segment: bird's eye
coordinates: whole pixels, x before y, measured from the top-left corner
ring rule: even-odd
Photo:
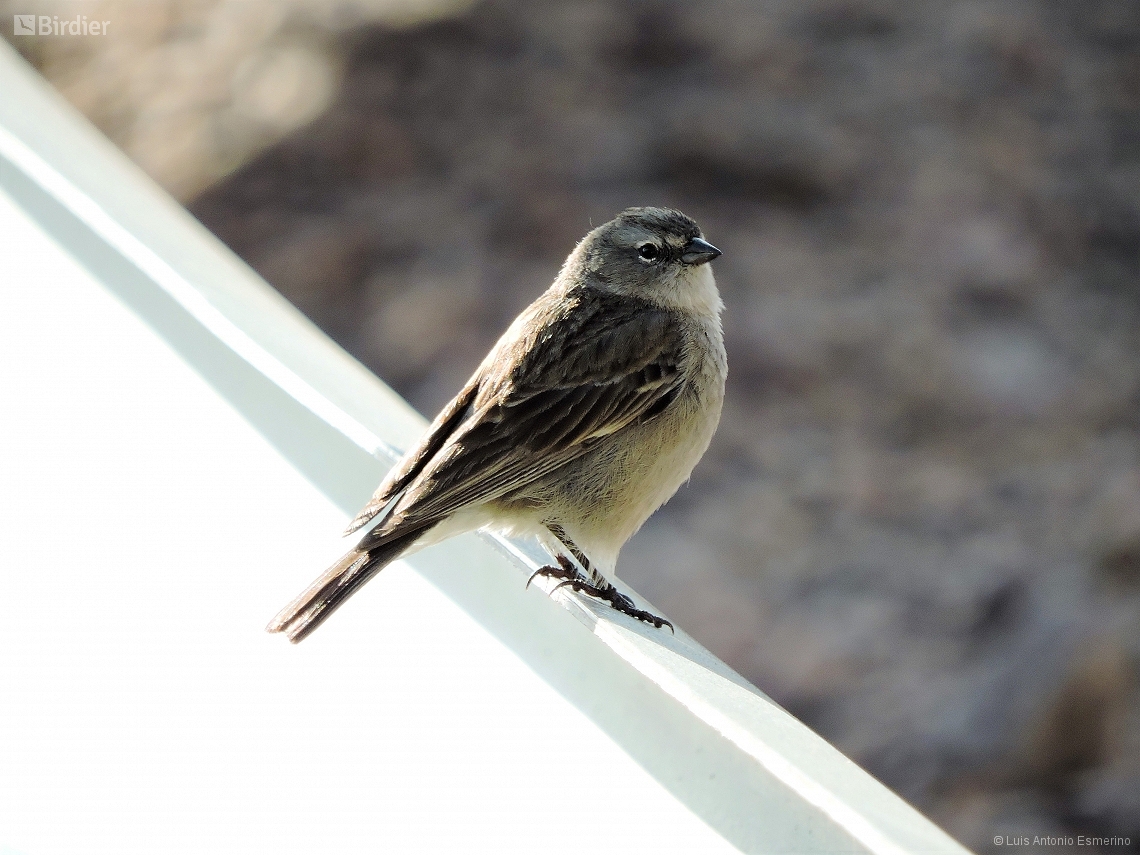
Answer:
[[[658,246],[652,243],[645,243],[638,247],[638,254],[641,259],[648,261],[654,261],[660,256],[660,250]]]

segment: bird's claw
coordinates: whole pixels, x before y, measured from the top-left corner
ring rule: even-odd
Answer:
[[[573,563],[566,556],[558,555],[558,566],[548,565],[540,568],[529,577],[526,587],[537,577],[555,578],[563,580],[550,591],[551,597],[560,589],[568,586],[576,592],[585,593],[608,604],[617,611],[658,628],[666,626],[675,634],[675,628],[670,621],[645,610],[637,608],[632,599],[618,591],[613,585],[604,582],[600,585],[594,584],[587,580]]]
[[[557,559],[560,566],[547,565],[538,569],[528,579],[525,588],[529,588],[534,579],[540,576],[548,578],[557,578],[569,581],[583,578],[578,570],[568,559],[563,556],[559,555]]]
[[[568,586],[576,592],[581,592],[608,603],[614,610],[630,616],[640,621],[651,624],[656,628],[668,627],[674,635],[676,630],[670,621],[645,610],[637,608],[631,599],[617,590],[614,586],[607,584],[603,587],[589,582],[576,576],[561,582],[550,592],[552,596],[560,589]]]

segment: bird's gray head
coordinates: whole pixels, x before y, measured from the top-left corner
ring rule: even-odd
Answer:
[[[720,303],[707,263],[722,253],[702,237],[700,229],[692,219],[677,210],[652,207],[629,208],[609,222],[591,231],[568,260],[562,276],[585,279],[583,283],[625,295],[641,297],[663,305],[719,313]]]

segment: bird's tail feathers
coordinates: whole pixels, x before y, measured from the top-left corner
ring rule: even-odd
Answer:
[[[367,547],[353,549],[343,556],[274,618],[265,629],[271,633],[285,633],[292,643],[300,642],[312,632],[355,592],[388,564],[398,558],[416,539],[423,531],[414,531]]]

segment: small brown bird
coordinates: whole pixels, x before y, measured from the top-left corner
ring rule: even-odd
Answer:
[[[403,555],[461,533],[488,526],[510,535],[536,534],[560,563],[538,571],[607,602],[618,610],[659,627],[669,622],[637,607],[607,580],[614,572],[620,548],[686,479],[708,446],[720,418],[727,368],[720,318],[723,307],[708,262],[722,254],[703,238],[696,222],[676,210],[634,207],[589,233],[568,257],[553,285],[511,324],[461,391],[434,420],[418,444],[392,469],[345,533],[369,527],[358,544],[277,615],[267,628],[299,642],[384,566]]]

